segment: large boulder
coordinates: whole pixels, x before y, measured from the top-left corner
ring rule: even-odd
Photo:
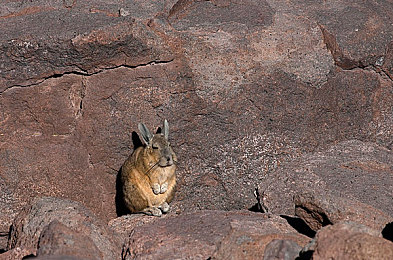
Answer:
[[[165,217],[162,219],[144,224],[133,228],[126,239],[123,248],[123,259],[133,259],[137,258],[148,259],[206,259],[210,258],[215,259],[248,259],[263,258],[264,252],[267,245],[274,240],[281,239],[297,244],[298,252],[311,239],[301,234],[300,234],[288,224],[286,220],[277,216],[263,214],[246,211],[198,211],[191,213],[187,213]],[[120,222],[127,222],[132,220],[123,218]]]
[[[388,215],[382,211],[371,206],[354,200],[347,199],[332,195],[331,192],[316,193],[313,191],[311,192],[299,192],[294,196],[295,212],[296,215],[305,221],[312,230],[316,231],[324,226],[337,223],[341,221],[351,221],[359,223],[379,231],[381,233],[387,224],[393,221],[393,216]]]
[[[24,252],[41,257],[61,255],[86,259],[115,259],[120,257],[121,247],[121,240],[116,237],[114,232],[98,219],[88,210],[79,203],[67,200],[48,197],[35,199],[33,204],[24,208],[18,215],[14,221],[12,226],[7,249],[11,251],[20,248]]]
[[[37,256],[41,257],[58,256],[58,255],[78,257],[84,259],[103,259],[104,256],[100,249],[98,249],[94,242],[88,235],[72,229],[68,227],[56,220],[54,220],[42,230],[39,240],[37,248]],[[115,255],[116,251],[112,253]]]
[[[318,231],[312,248],[313,250],[312,259],[391,259],[393,256],[393,243],[383,238],[375,236],[375,231],[367,229],[363,226],[349,222],[342,222],[337,224],[327,226]]]

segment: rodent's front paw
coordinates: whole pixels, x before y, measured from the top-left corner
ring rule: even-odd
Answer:
[[[168,189],[168,183],[166,182],[162,184],[161,187],[160,193],[162,194],[166,192]]]
[[[152,190],[155,195],[156,195],[160,194],[161,188],[159,184],[158,183],[154,183],[152,186]]]

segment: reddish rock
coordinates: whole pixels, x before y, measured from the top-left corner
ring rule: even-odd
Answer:
[[[30,198],[40,196],[58,196],[81,202],[103,220],[108,221],[116,216],[115,197],[116,174],[124,161],[132,151],[132,134],[141,120],[152,128],[159,126],[165,117],[170,121],[172,145],[179,156],[178,191],[172,206],[174,211],[191,211],[201,209],[246,209],[256,203],[252,193],[257,185],[277,181],[269,193],[272,212],[279,212],[281,208],[293,215],[292,191],[282,183],[288,180],[320,181],[306,174],[304,178],[290,178],[275,171],[288,160],[344,140],[353,139],[376,142],[382,146],[391,147],[393,118],[392,81],[379,70],[389,71],[390,47],[381,68],[371,65],[379,62],[392,34],[387,11],[390,4],[335,2],[327,6],[301,1],[143,1],[135,2],[107,1],[40,1],[9,1],[0,7],[2,37],[0,41],[0,129],[0,232],[7,232],[14,217]],[[364,197],[360,191],[363,178],[355,186],[361,201],[387,210],[387,189],[369,182],[382,192],[377,200],[372,199],[375,193],[370,188]],[[386,174],[387,168],[380,173],[373,168],[374,180]],[[340,55],[332,54],[334,41],[338,44]],[[362,37],[356,42],[357,33],[353,32],[358,27]],[[336,17],[349,11],[357,11],[345,17]],[[348,72],[335,65],[345,68],[360,67]],[[278,178],[266,179],[273,171]],[[333,185],[341,185],[332,177]]]
[[[294,4],[302,14],[318,22],[324,36],[324,40],[329,50],[333,55],[336,64],[344,69],[352,69],[356,67],[363,68],[369,66],[373,67],[380,66],[384,58],[387,45],[393,40],[392,34],[393,30],[393,26],[390,22],[393,16],[389,9],[393,8],[393,4],[389,1],[383,1],[376,3],[371,3],[364,5],[362,1],[357,1],[345,2],[322,6],[315,2],[311,3],[304,1],[296,1]]]
[[[33,255],[33,253],[36,251],[33,249],[29,249],[21,247],[17,247],[3,253],[1,254],[0,255],[0,259],[3,260],[19,260],[24,258],[22,257]]]
[[[221,259],[226,258],[230,255],[238,259],[251,259],[258,255],[262,257],[266,245],[274,239],[285,239],[293,241],[303,246],[309,239],[309,238],[299,234],[282,218],[274,216],[270,218],[266,215],[247,211],[199,211],[192,213],[186,213],[176,216],[169,216],[133,229],[123,248],[123,258],[127,259],[140,258],[152,259],[161,258],[170,259],[181,258],[206,259],[210,257]]]
[[[37,255],[38,257],[59,256],[72,256],[76,258],[87,259],[103,259],[103,255],[99,249],[96,246],[91,238],[85,234],[82,233],[67,227],[56,220],[54,220],[42,230],[38,243]]]
[[[306,191],[297,193],[294,197],[295,210],[295,214],[304,220],[312,230],[316,231],[324,226],[337,223],[341,221],[351,221],[365,225],[380,232],[385,228],[386,224],[392,221],[393,217],[381,211],[376,209],[369,205],[353,200],[338,197],[333,195],[328,192],[320,193],[311,193]]]
[[[311,239],[296,232],[284,222],[276,217],[265,221],[264,225],[256,225],[253,223],[247,223],[237,222],[231,223],[231,233],[224,238],[216,251],[211,259],[271,259],[270,256],[275,255],[284,255],[288,254],[297,256],[303,246]],[[275,245],[274,241],[289,241],[280,244],[279,248]]]
[[[271,172],[261,184],[259,191],[265,191],[266,197],[265,203],[272,213],[294,215],[295,207],[293,200],[293,196],[298,193],[308,192],[313,194],[315,200],[320,202],[316,203],[332,215],[339,216],[335,213],[343,211],[355,218],[367,217],[367,210],[370,210],[370,215],[380,215],[387,220],[386,216],[393,216],[391,202],[393,179],[391,178],[392,172],[393,154],[390,150],[372,143],[366,143],[354,140],[340,143],[320,152],[306,155],[282,165],[277,171]],[[386,220],[374,222],[379,226]]]
[[[48,256],[38,257],[34,257],[35,260],[83,260],[87,258],[82,258],[70,256],[66,256],[58,255],[56,256]]]
[[[4,229],[8,229],[13,219],[21,208],[29,203],[30,199],[39,196],[51,196],[66,197],[80,201],[85,201],[87,206],[94,209],[98,216],[105,216],[105,211],[114,210],[113,201],[114,193],[113,188],[114,184],[109,182],[110,178],[114,183],[115,177],[110,175],[98,174],[89,168],[89,153],[80,139],[80,135],[75,132],[78,122],[81,118],[81,107],[84,89],[81,76],[69,75],[61,78],[48,80],[44,83],[33,88],[16,88],[0,95],[1,103],[4,108],[3,114],[5,120],[3,124],[6,128],[2,129],[0,140],[3,148],[0,152],[1,156],[1,168],[0,173],[4,187],[0,192],[1,196],[8,202],[5,211],[1,211],[1,223],[5,225]],[[96,192],[96,185],[101,186],[101,192]],[[20,126],[21,122],[24,126]]]
[[[24,208],[14,221],[8,243],[8,251],[18,247],[27,249],[34,255],[40,254],[42,256],[54,254],[55,255],[69,255],[77,257],[91,258],[114,259],[119,257],[120,253],[120,241],[115,237],[113,232],[110,230],[91,213],[78,203],[60,199],[46,197],[39,199],[35,199],[32,205]],[[78,245],[71,245],[78,242]],[[83,252],[81,247],[85,247]]]
[[[145,224],[152,223],[156,221],[160,221],[160,219],[168,217],[170,215],[174,215],[170,213],[164,215],[159,218],[152,216],[147,216],[143,214],[130,214],[121,216],[110,221],[109,221],[108,225],[112,230],[116,232],[116,235],[120,236],[122,241],[128,239],[129,235],[133,230],[134,228],[145,225]]]
[[[341,224],[330,225],[323,228],[317,233],[314,252],[311,259],[393,259],[393,243],[380,237],[376,237],[364,231],[364,228],[357,228],[355,225],[346,223],[339,223]]]
[[[160,3],[152,3],[147,9],[144,4],[126,3],[120,5],[115,2],[103,4],[96,1],[75,2],[70,7],[55,1],[40,0],[32,2],[18,1],[18,5],[7,3],[3,8],[8,11],[1,16],[3,37],[0,42],[2,64],[0,68],[0,93],[13,86],[24,86],[42,82],[47,78],[68,73],[87,75],[109,68],[121,66],[132,66],[174,59],[170,51],[155,34],[150,33],[144,21],[160,10]],[[120,16],[120,10],[134,13],[133,9],[145,10],[133,16]]]
[[[378,61],[381,63],[377,65],[381,66],[382,64],[382,70],[387,74],[391,81],[392,79],[393,81],[393,42],[391,42],[388,47],[387,51],[386,52],[386,56],[384,56],[380,57]]]

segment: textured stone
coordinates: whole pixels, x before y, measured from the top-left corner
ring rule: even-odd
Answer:
[[[387,51],[386,52],[386,56],[384,57],[380,57],[378,61],[379,62],[381,62],[377,65],[382,65],[382,67],[383,71],[387,74],[390,79],[393,80],[393,42],[391,42],[388,47]]]
[[[355,225],[346,223],[342,223],[325,227],[317,233],[314,252],[311,259],[391,259],[393,256],[393,243],[380,237],[376,237],[364,232],[364,228],[357,228]]]
[[[105,225],[95,218],[95,216],[78,203],[60,199],[47,197],[39,199],[35,199],[32,205],[24,208],[14,221],[8,243],[8,249],[11,250],[19,247],[27,249],[32,254],[37,255],[37,251],[42,256],[53,254],[58,255],[70,254],[71,256],[93,258],[99,257],[103,259],[114,259],[119,257],[120,253],[120,240],[114,236],[114,233]],[[81,241],[83,241],[86,251],[81,252],[78,246],[70,246],[70,243],[78,243],[82,246]]]
[[[125,10],[140,9],[148,12],[140,12],[135,16],[120,16],[120,7],[118,1],[110,1],[104,4],[93,1],[76,2],[71,7],[62,4],[62,1],[49,1],[41,0],[32,2],[18,1],[18,6],[13,3],[9,3],[2,7],[10,12],[1,16],[3,22],[1,26],[3,34],[0,44],[2,64],[0,66],[0,93],[11,86],[24,86],[42,81],[46,78],[67,73],[90,74],[106,68],[111,68],[123,65],[130,66],[135,66],[161,60],[171,59],[169,50],[165,46],[156,35],[150,33],[143,21],[162,8],[162,2],[155,3],[144,9],[144,4],[132,3],[120,5]],[[157,47],[153,46],[155,41]]]
[[[299,255],[300,250],[301,252],[301,248],[296,242],[288,240],[273,240],[273,241],[269,243],[266,247],[264,254],[264,260],[275,259],[281,259],[285,260],[296,259]]]
[[[22,257],[33,255],[34,251],[33,249],[29,249],[21,247],[17,247],[15,248],[14,248],[5,252],[5,253],[0,254],[0,259],[3,260],[19,260],[24,258]]]
[[[65,256],[72,256],[77,258],[86,259],[102,259],[103,256],[90,237],[85,234],[69,228],[58,221],[54,220],[42,230],[39,240],[37,250],[37,256],[40,257],[56,256],[60,255]]]
[[[393,154],[390,150],[372,143],[366,143],[354,140],[342,142],[327,149],[316,153],[306,155],[282,165],[280,169],[269,174],[260,186],[260,191],[265,191],[266,196],[265,203],[272,213],[294,215],[295,207],[292,197],[297,193],[310,192],[319,203],[325,210],[332,212],[328,208],[335,209],[335,214],[341,211],[357,215],[367,217],[367,210],[370,210],[370,215],[393,216],[391,204],[392,192],[392,172]],[[383,225],[379,221],[376,225]]]
[[[295,214],[305,221],[312,230],[316,231],[324,226],[337,223],[341,221],[351,221],[359,223],[381,232],[385,228],[386,224],[392,221],[393,217],[381,211],[376,209],[369,205],[353,200],[337,197],[328,192],[321,193],[315,192],[308,192],[307,191],[298,193],[294,196]]]
[[[212,259],[271,259],[270,256],[275,255],[292,255],[296,257],[305,243],[309,241],[309,238],[296,232],[287,226],[282,221],[277,221],[277,216],[276,219],[266,221],[265,226],[257,226],[252,223],[244,223],[240,222],[231,224],[232,232],[223,239],[219,247],[213,255]],[[281,244],[279,249],[274,245],[274,241],[288,241]]]
[[[275,216],[268,217],[267,215],[245,211],[197,211],[199,212],[181,214],[177,216],[169,216],[134,228],[131,232],[123,248],[123,259],[130,259],[138,258],[147,259],[154,259],[158,258],[173,259],[187,259],[191,258],[196,259],[206,259],[210,257],[214,259],[226,259],[230,256],[234,259],[255,259],[254,257],[260,255],[262,258],[266,244],[275,239],[285,239],[294,241],[303,246],[310,238],[299,234],[282,218]]]
[[[123,241],[127,240],[130,234],[137,227],[160,220],[160,218],[147,216],[142,214],[127,214],[129,215],[124,215],[120,217],[113,219],[108,223],[108,227],[110,227],[121,239]],[[173,214],[170,211],[169,213],[162,216],[161,217],[161,218],[165,218]]]
[[[392,41],[393,24],[391,22],[393,15],[389,10],[393,8],[393,4],[389,1],[383,1],[376,3],[369,2],[366,6],[361,0],[348,2],[342,1],[336,1],[331,5],[326,5],[322,6],[316,2],[298,1],[292,1],[293,5],[297,6],[299,13],[317,21],[323,33],[325,42],[329,50],[331,51],[336,64],[345,69],[351,69],[358,67],[377,66],[384,58],[387,45]]]
[[[36,1],[6,1],[0,8],[2,38],[0,44],[0,233],[7,233],[12,220],[31,197],[58,196],[81,202],[100,218],[107,221],[122,213],[115,205],[115,185],[117,172],[132,150],[132,135],[140,121],[154,129],[166,118],[170,121],[172,146],[179,156],[178,189],[173,206],[175,212],[209,209],[232,210],[250,208],[255,202],[252,192],[257,185],[271,182],[270,175],[274,172],[279,180],[268,194],[272,203],[274,194],[282,196],[280,203],[271,206],[271,210],[286,209],[293,214],[292,194],[282,184],[286,177],[275,171],[286,161],[349,139],[375,142],[384,147],[392,148],[393,127],[391,60],[391,43],[390,2],[335,1],[327,5],[302,1],[273,1],[269,0],[215,1],[81,1],[40,0]],[[381,183],[370,183],[382,191],[375,201],[373,189],[367,189],[364,197],[360,177],[358,182],[355,186],[359,201],[386,209],[390,194]],[[385,176],[387,168],[379,173],[371,167],[375,179]],[[318,178],[305,175],[304,179],[322,184]],[[332,176],[333,185],[341,185]]]

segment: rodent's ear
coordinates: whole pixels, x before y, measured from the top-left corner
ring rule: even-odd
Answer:
[[[167,120],[165,118],[163,126],[163,133],[166,140],[168,140],[169,134],[169,125]]]
[[[143,123],[139,123],[138,126],[138,128],[142,136],[142,138],[146,145],[149,145],[151,141],[153,136],[152,135],[149,130]]]

